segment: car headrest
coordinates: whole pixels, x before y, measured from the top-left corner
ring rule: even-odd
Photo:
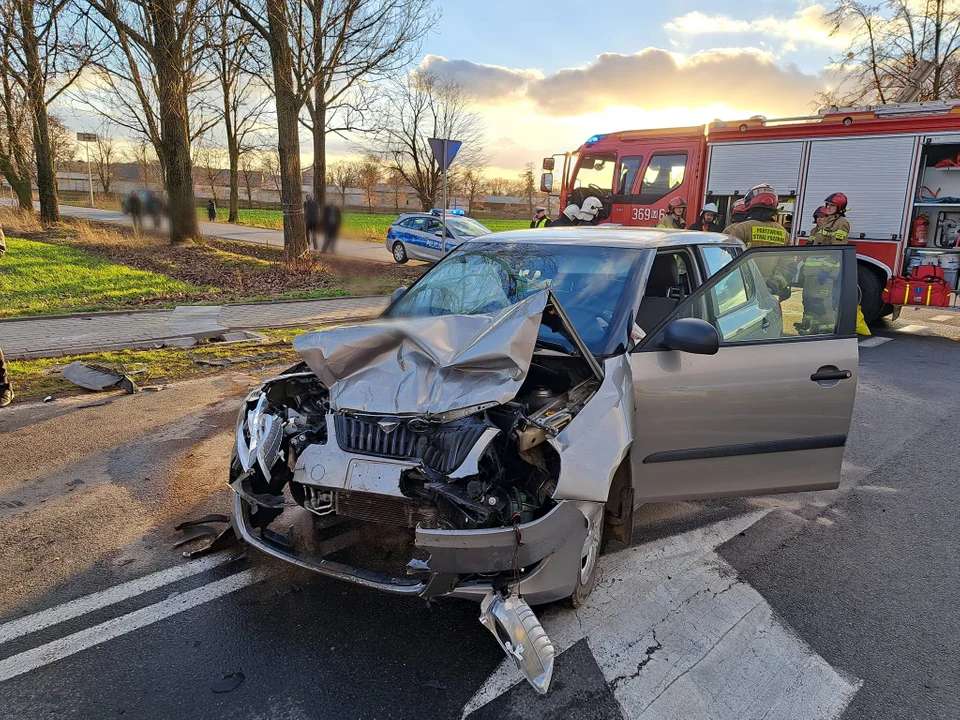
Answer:
[[[648,288],[653,287],[662,288],[680,285],[679,267],[675,257],[672,255],[657,255],[652,266],[647,283]]]

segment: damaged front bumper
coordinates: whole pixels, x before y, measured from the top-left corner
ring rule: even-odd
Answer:
[[[569,596],[574,588],[589,524],[603,508],[602,504],[577,501],[561,501],[540,519],[514,527],[461,530],[416,529],[415,546],[429,553],[428,561],[411,561],[410,571],[425,575],[424,579],[397,576],[348,565],[297,550],[288,539],[271,531],[256,528],[250,517],[258,511],[257,504],[234,492],[235,524],[237,531],[246,542],[265,553],[325,576],[393,594],[428,598],[451,596],[480,601],[496,586],[510,584],[531,603],[538,604],[555,601]],[[515,571],[520,583],[510,582]]]

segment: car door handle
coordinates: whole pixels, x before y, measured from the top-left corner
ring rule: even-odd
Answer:
[[[761,325],[761,329],[763,332],[767,332],[770,326],[770,322],[769,322],[768,318],[764,317],[762,320]]]
[[[848,370],[822,369],[810,376],[810,381],[819,382],[850,379],[852,376],[852,372]]]

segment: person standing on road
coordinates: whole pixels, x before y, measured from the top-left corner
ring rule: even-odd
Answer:
[[[537,228],[549,227],[553,222],[547,217],[545,208],[541,206],[535,207],[535,215],[530,224],[530,229]]]
[[[303,207],[307,239],[309,246],[316,251],[320,249],[319,240],[319,231],[321,220],[321,214],[319,205],[312,195],[307,194]]]
[[[159,195],[154,191],[148,191],[145,210],[147,214],[151,216],[153,220],[153,229],[160,229],[163,208],[163,201]]]
[[[0,347],[0,407],[6,407],[11,403],[14,398],[13,390],[8,377],[7,368],[2,349]],[[6,246],[5,237],[1,228],[0,230],[0,258],[6,255]]]
[[[325,206],[323,217],[324,241],[322,251],[331,253],[335,252],[334,248],[342,223],[342,214],[340,208],[332,203],[330,203]]]
[[[776,190],[770,185],[762,184],[750,189],[744,197],[744,209],[747,220],[729,225],[723,232],[741,240],[748,248],[757,247],[785,247],[788,243],[788,234],[785,228],[773,219],[779,207],[779,197]],[[789,299],[791,292],[791,282],[795,269],[792,264],[786,257],[774,258],[772,262],[767,258],[757,258],[757,265],[764,277],[770,292],[782,301]]]
[[[692,230],[710,232],[721,232],[721,227],[717,220],[719,209],[715,203],[709,203],[705,205],[698,218],[688,229]]]
[[[658,228],[681,229],[685,228],[684,222],[687,205],[685,199],[680,196],[676,196],[669,201],[668,206],[668,212],[659,221],[656,226]]]
[[[128,197],[127,202],[127,210],[131,216],[135,231],[141,230],[142,226],[143,204],[138,191],[132,191]]]
[[[212,222],[216,220],[217,214],[216,204],[212,198],[207,204],[207,208],[208,220]]]

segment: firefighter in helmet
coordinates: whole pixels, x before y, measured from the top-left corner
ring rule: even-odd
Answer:
[[[817,212],[821,213],[821,220],[817,222],[816,226],[810,235],[809,244],[820,245],[845,244],[849,238],[850,226],[845,217],[848,199],[843,193],[832,193],[826,198],[822,207],[818,208]]]
[[[721,228],[717,221],[719,212],[718,206],[714,203],[707,203],[703,208],[697,221],[689,226],[690,230],[704,231],[709,232],[720,232]]]
[[[661,228],[685,229],[685,216],[687,205],[684,197],[677,196],[668,201],[668,212],[661,218],[656,227]]]
[[[585,198],[581,205],[580,210],[577,216],[581,222],[580,224],[596,224],[599,215],[603,207],[601,200],[593,195]]]
[[[746,219],[745,204],[743,198],[739,198],[732,203],[731,208],[731,224],[742,222]]]
[[[581,224],[579,220],[580,208],[577,204],[571,203],[566,206],[557,220],[553,221],[552,227],[573,226]]]
[[[765,183],[751,188],[743,198],[746,220],[729,225],[723,232],[739,239],[749,248],[769,246],[782,247],[788,245],[788,233],[781,224],[772,219],[779,208],[778,194],[774,188]],[[790,281],[793,276],[793,263],[785,257],[776,257],[769,261],[765,258],[757,258],[757,266],[761,271],[771,292],[782,300],[788,299],[790,295]]]

